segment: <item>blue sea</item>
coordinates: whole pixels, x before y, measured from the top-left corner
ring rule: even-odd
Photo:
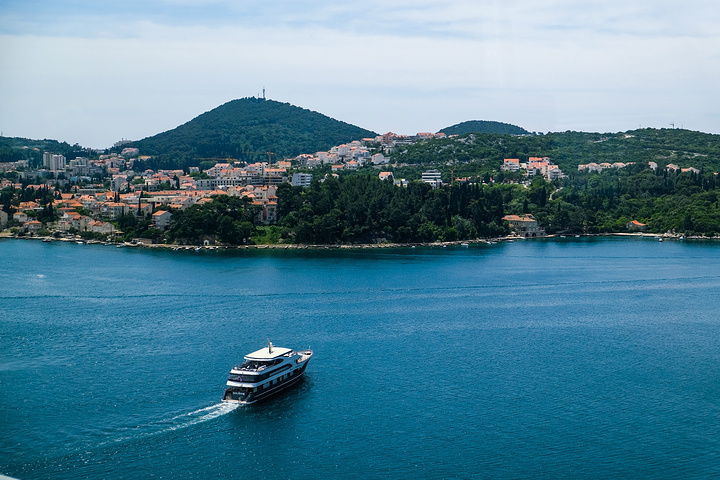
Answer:
[[[15,240],[0,240],[0,473],[22,479],[217,479],[221,478],[274,479],[708,479],[720,476],[720,243],[639,238],[570,238],[438,248],[354,250],[252,250],[180,252]],[[220,403],[229,370],[246,354],[265,346],[268,339],[280,347],[315,350],[302,384],[264,403],[238,407]]]

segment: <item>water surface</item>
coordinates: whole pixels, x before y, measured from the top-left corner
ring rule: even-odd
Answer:
[[[720,474],[720,345],[718,244],[630,238],[532,240],[527,242],[463,247],[340,251],[295,251],[173,252],[13,240],[0,241],[0,472],[23,479],[225,478],[232,475],[248,478],[386,478],[714,478]],[[269,337],[277,346],[315,350],[304,383],[286,394],[259,405],[235,408],[219,403],[229,369],[247,353],[262,347]]]

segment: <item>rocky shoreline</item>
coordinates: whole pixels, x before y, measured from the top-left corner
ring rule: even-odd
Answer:
[[[527,238],[519,236],[509,236],[489,239],[485,238],[446,242],[394,243],[360,244],[271,244],[249,245],[183,245],[161,244],[103,242],[95,240],[85,241],[80,237],[56,239],[52,237],[26,236],[17,236],[7,232],[0,232],[0,238],[8,238],[30,240],[38,240],[48,242],[66,242],[82,244],[92,244],[116,246],[118,248],[145,248],[175,251],[195,251],[272,249],[279,250],[330,250],[335,249],[352,250],[429,247],[444,248],[452,246],[460,246],[467,247],[471,245],[486,244],[490,245],[500,242],[511,242],[519,240],[531,240],[561,238],[584,237],[624,236],[639,237],[653,237],[661,241],[665,239],[672,239],[717,240],[717,237],[692,236],[688,237],[678,234],[656,234],[641,232],[593,234],[587,235],[549,235],[533,238]]]

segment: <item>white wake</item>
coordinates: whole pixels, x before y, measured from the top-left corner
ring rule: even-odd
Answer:
[[[151,437],[178,430],[209,421],[231,412],[239,407],[239,404],[227,403],[224,402],[187,413],[178,415],[166,420],[162,420],[141,426],[123,429],[122,434],[118,437],[104,442],[100,442],[99,446],[136,440]]]

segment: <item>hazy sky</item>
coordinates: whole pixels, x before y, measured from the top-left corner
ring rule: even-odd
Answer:
[[[436,130],[467,120],[497,120],[540,132],[569,130],[615,132],[644,127],[680,127],[720,134],[720,9],[716,0],[411,0],[295,0],[0,0],[0,131],[6,136],[56,139],[92,147],[107,147],[121,138],[140,139],[173,128],[228,101],[261,94],[264,86],[268,98],[303,107],[381,133],[389,131],[405,134]]]

